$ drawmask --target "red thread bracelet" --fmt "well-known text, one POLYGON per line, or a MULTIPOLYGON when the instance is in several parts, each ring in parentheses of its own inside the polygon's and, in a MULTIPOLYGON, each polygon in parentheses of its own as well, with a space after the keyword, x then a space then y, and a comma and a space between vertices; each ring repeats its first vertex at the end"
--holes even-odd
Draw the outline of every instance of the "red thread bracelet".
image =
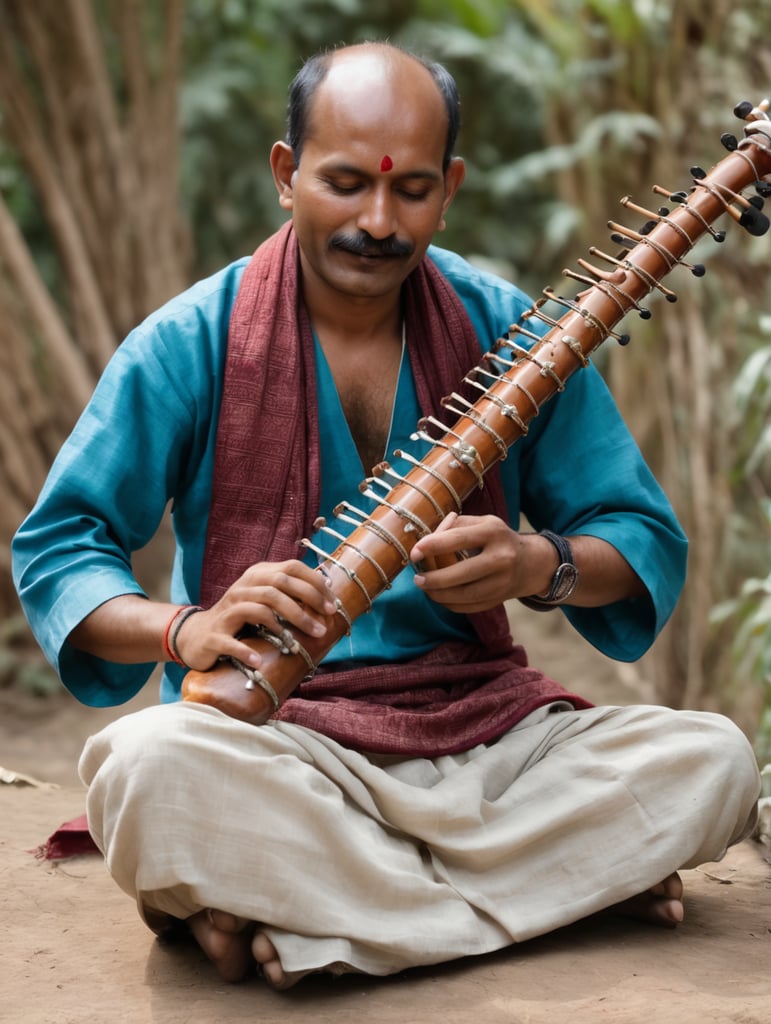
POLYGON ((193 614, 204 610, 201 606, 193 605, 186 605, 176 609, 165 627, 162 644, 164 652, 169 660, 184 668, 189 668, 179 655, 176 646, 176 638, 184 622, 193 614), (172 630, 176 622, 176 628, 172 630))

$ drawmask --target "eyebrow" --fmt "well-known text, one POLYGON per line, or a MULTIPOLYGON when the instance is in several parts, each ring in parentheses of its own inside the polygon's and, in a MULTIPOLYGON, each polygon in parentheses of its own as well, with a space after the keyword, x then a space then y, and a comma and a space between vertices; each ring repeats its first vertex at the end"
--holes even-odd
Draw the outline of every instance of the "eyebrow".
MULTIPOLYGON (((399 180, 423 180, 431 182, 438 182, 442 180, 442 175, 434 170, 417 168, 403 172, 389 172, 392 178, 399 180)), ((375 177, 379 176, 358 166, 345 163, 337 163, 327 166, 322 165, 318 170, 324 174, 334 173, 362 177, 375 177)))

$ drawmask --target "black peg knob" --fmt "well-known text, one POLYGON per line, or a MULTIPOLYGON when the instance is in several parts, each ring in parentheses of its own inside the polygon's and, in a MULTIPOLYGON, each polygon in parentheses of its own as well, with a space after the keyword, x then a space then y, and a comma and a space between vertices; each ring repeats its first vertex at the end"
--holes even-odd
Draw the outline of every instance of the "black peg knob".
POLYGON ((691 269, 692 274, 696 277, 703 277, 706 273, 706 269, 703 264, 695 264, 691 269))
POLYGON ((748 233, 755 237, 759 237, 763 235, 768 231, 770 224, 768 217, 753 207, 751 207, 743 211, 739 220, 740 225, 746 229, 748 233))
POLYGON ((771 197, 771 184, 763 180, 759 180, 754 183, 754 187, 757 194, 765 198, 771 197))
POLYGON ((738 103, 734 108, 733 112, 738 119, 745 120, 753 109, 753 104, 746 100, 738 103))
POLYGON ((617 341, 620 346, 624 346, 628 345, 631 339, 629 334, 623 334, 618 336, 617 341))
POLYGON ((706 178, 706 171, 702 168, 698 166, 694 166, 690 168, 690 172, 693 178, 700 180, 706 178))
POLYGON ((764 204, 764 200, 758 195, 748 197, 749 203, 757 209, 762 211, 764 204))
POLYGON ((736 137, 730 133, 723 133, 720 137, 720 141, 724 148, 730 152, 735 151, 738 147, 738 141, 736 137))

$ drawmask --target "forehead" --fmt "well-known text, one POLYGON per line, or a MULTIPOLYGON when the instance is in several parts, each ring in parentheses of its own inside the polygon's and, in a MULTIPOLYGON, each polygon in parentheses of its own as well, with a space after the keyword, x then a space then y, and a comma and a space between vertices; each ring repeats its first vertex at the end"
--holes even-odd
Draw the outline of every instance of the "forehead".
POLYGON ((419 62, 401 55, 395 58, 349 56, 336 59, 314 94, 310 107, 304 153, 310 143, 317 158, 347 155, 349 159, 375 161, 379 167, 384 154, 389 154, 394 164, 417 161, 422 164, 442 164, 447 137, 448 117, 443 98, 430 73, 419 62))

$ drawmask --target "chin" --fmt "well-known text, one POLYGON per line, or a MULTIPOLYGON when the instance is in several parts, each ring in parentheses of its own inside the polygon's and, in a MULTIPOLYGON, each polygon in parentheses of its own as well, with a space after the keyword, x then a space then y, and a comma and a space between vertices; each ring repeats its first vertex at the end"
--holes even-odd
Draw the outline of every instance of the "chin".
POLYGON ((329 284, 338 292, 353 297, 378 297, 389 293, 400 288, 409 271, 400 268, 398 274, 393 267, 386 273, 381 268, 373 267, 356 273, 336 275, 327 279, 329 284))

